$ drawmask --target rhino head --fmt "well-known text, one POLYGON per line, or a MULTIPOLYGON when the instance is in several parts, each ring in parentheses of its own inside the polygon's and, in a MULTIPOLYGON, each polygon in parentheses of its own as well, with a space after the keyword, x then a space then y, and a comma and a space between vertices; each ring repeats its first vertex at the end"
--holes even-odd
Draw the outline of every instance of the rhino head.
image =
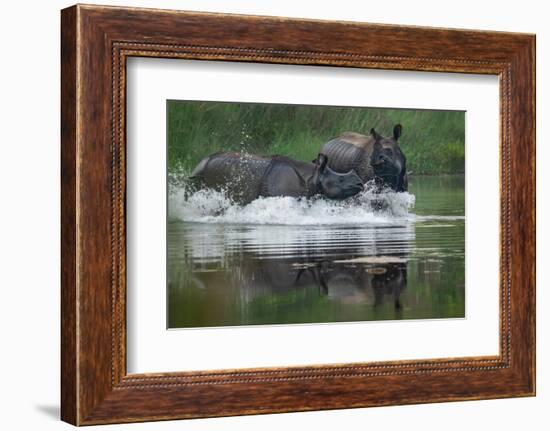
POLYGON ((384 137, 377 133, 373 127, 370 132, 375 141, 371 157, 371 162, 377 182, 384 184, 399 192, 407 190, 406 165, 406 159, 398 144, 398 140, 401 135, 402 129, 402 125, 396 124, 393 130, 393 135, 389 137, 384 137))
POLYGON ((314 182, 319 193, 331 199, 345 199, 355 195, 363 190, 363 182, 353 169, 345 173, 339 173, 333 170, 327 165, 328 157, 323 154, 319 154, 317 159, 314 162, 315 166, 314 175, 314 182))

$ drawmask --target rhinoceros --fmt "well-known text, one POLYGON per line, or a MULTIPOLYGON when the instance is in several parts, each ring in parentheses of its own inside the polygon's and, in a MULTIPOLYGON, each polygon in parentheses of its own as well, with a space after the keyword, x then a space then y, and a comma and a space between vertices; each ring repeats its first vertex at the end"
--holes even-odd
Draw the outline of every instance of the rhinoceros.
POLYGON ((329 167, 338 172, 345 172, 354 169, 365 183, 373 179, 378 185, 387 186, 398 192, 407 191, 408 187, 408 180, 406 172, 406 159, 397 142, 402 133, 402 126, 398 123, 393 130, 393 135, 389 137, 384 137, 377 133, 374 128, 370 130, 369 136, 353 132, 346 132, 323 145, 320 152, 328 156, 329 162, 329 167))
POLYGON ((294 197, 311 197, 315 195, 321 195, 331 199, 344 199, 352 196, 363 190, 363 180, 352 170, 339 174, 327 166, 328 160, 326 155, 320 153, 314 162, 302 162, 281 155, 269 156, 263 156, 230 152, 221 152, 206 157, 196 166, 190 177, 197 186, 226 191, 231 198, 242 204, 248 203, 259 197, 289 196, 294 197))

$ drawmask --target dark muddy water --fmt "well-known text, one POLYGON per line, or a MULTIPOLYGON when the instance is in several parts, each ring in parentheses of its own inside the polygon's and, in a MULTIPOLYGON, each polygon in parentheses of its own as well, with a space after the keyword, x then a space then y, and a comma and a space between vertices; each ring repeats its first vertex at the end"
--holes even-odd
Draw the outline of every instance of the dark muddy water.
POLYGON ((390 212, 372 213, 368 198, 352 205, 321 201, 313 204, 288 198, 273 198, 256 202, 245 208, 232 206, 221 196, 204 194, 187 201, 172 195, 169 200, 168 242, 168 328, 176 328, 271 324, 280 324, 464 317, 465 308, 465 262, 464 176, 442 176, 438 177, 415 177, 410 180, 409 194, 396 194, 390 197, 390 212), (414 198, 416 204, 407 210, 414 198))

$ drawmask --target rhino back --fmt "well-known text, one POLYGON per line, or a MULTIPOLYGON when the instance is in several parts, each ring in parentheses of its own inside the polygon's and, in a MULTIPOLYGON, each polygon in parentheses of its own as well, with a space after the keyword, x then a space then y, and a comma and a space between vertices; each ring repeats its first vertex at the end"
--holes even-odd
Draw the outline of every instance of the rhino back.
POLYGON ((320 151, 328 157, 328 163, 329 167, 337 172, 344 173, 354 169, 364 182, 368 181, 374 177, 374 173, 370 161, 375 140, 371 137, 352 132, 347 132, 324 144, 320 151))
POLYGON ((231 198, 241 203, 248 203, 255 199, 259 196, 261 181, 266 171, 270 164, 270 159, 262 157, 237 153, 216 153, 202 160, 194 170, 191 176, 195 181, 199 182, 201 186, 226 191, 231 198))

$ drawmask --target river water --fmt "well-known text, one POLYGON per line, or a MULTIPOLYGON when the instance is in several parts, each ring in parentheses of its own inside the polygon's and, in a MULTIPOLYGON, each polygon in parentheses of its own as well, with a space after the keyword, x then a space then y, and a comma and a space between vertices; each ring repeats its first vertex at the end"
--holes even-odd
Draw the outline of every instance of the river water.
POLYGON ((417 176, 410 180, 409 193, 385 193, 382 198, 367 192, 347 202, 297 200, 292 198, 275 198, 259 199, 244 207, 234 205, 221 193, 210 191, 199 192, 189 197, 181 190, 171 190, 169 198, 169 217, 167 230, 168 328, 250 325, 465 317, 465 239, 464 176, 417 176), (373 210, 372 201, 381 199, 383 210, 373 210))

